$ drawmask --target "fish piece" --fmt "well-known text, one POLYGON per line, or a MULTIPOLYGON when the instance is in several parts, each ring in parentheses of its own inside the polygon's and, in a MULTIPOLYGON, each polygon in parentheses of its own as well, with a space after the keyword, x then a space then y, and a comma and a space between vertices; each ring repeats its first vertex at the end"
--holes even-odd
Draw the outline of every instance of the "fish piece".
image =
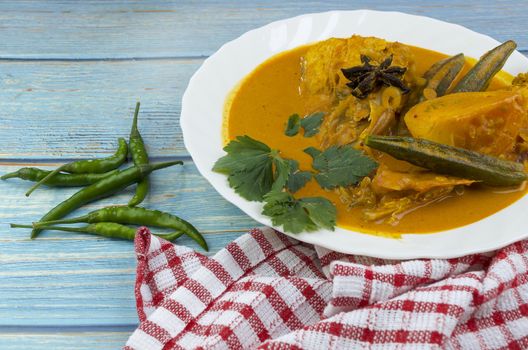
POLYGON ((411 190, 419 192, 424 192, 439 187, 451 187, 455 185, 469 185, 475 182, 475 181, 452 176, 442 175, 427 171, 415 172, 401 172, 392 170, 384 165, 380 165, 375 176, 372 180, 371 184, 374 191, 379 194, 385 193, 391 191, 406 191, 411 190))

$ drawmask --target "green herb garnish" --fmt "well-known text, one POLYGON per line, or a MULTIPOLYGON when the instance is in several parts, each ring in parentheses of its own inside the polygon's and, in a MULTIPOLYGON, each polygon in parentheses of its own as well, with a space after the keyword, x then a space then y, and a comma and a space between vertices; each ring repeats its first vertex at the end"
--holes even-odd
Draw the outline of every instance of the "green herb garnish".
POLYGON ((282 189, 286 184, 290 170, 290 162, 280 157, 279 151, 273 150, 263 143, 256 140, 246 135, 247 136, 239 136, 228 144, 224 149, 228 154, 220 159, 214 164, 213 171, 228 175, 228 181, 231 187, 241 196, 246 199, 253 201, 262 201, 264 195, 274 189, 282 189))
POLYGON ((357 184, 362 179, 370 174, 378 165, 375 161, 365 155, 360 151, 348 145, 344 146, 333 146, 322 152, 313 147, 305 148, 305 152, 310 155, 313 159, 312 167, 319 172, 314 176, 323 189, 332 189, 339 186, 348 186, 357 184))
POLYGON ((297 192, 300 188, 304 187, 307 182, 312 178, 312 173, 308 171, 300 171, 298 166, 298 162, 294 160, 290 160, 290 171, 287 183, 286 184, 286 188, 292 193, 297 192))
POLYGON ((291 137, 297 135, 300 129, 301 125, 300 118, 298 114, 293 114, 288 118, 287 127, 286 125, 285 135, 291 137))
POLYGON ((312 231, 316 230, 320 227, 333 230, 336 222, 336 208, 331 202, 324 198, 320 197, 311 197, 296 199, 288 192, 284 192, 272 191, 264 196, 265 205, 262 213, 270 217, 274 226, 278 226, 282 225, 284 230, 288 232, 295 233, 306 231, 312 231))
POLYGON ((304 137, 311 137, 319 133, 319 128, 323 120, 324 115, 325 114, 321 112, 317 112, 309 115, 301 119, 300 123, 302 127, 304 130, 304 137))
POLYGON ((282 226, 284 231, 294 233, 314 231, 320 228, 333 230, 336 223, 336 209, 332 202, 322 197, 295 198, 293 194, 305 185, 314 176, 320 185, 327 190, 339 186, 347 186, 355 184, 368 175, 377 167, 377 163, 359 151, 350 146, 332 147, 322 152, 312 147, 304 151, 313 157, 313 168, 318 172, 314 175, 308 171, 300 171, 298 161, 281 157, 278 150, 273 150, 265 144, 246 135, 237 137, 223 149, 228 153, 214 164, 213 170, 227 175, 230 186, 245 199, 265 202, 262 214, 270 217, 273 225, 282 226))
POLYGON ((323 112, 315 112, 301 119, 297 113, 291 115, 288 119, 287 125, 285 131, 285 135, 291 137, 295 136, 299 133, 301 126, 304 131, 304 137, 311 137, 319 133, 319 128, 323 120, 324 114, 323 112))

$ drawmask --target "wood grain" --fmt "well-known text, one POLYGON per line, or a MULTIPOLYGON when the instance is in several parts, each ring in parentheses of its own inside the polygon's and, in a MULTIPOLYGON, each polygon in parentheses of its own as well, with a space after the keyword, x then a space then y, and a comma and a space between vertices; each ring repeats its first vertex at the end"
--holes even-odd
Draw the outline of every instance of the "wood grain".
POLYGON ((120 349, 126 341, 129 335, 132 330, 118 331, 84 331, 67 332, 57 333, 53 332, 49 333, 30 329, 28 330, 21 330, 13 333, 5 332, 0 332, 0 342, 3 350, 13 350, 17 349, 32 350, 42 349, 65 350, 99 350, 120 349))
POLYGON ((114 152, 118 137, 128 137, 135 103, 139 99, 142 103, 139 126, 151 156, 184 156, 188 154, 184 148, 179 121, 182 94, 192 73, 199 67, 201 60, 178 60, 90 62, 0 62, 0 69, 3 77, 0 81, 0 100, 2 104, 0 111, 0 138, 3 142, 0 151, 0 158, 37 160, 42 159, 56 159, 87 158, 107 155, 114 152))
MULTIPOLYGON (((2 326, 51 326, 60 328, 74 325, 91 326, 96 325, 100 326, 125 325, 131 328, 137 324, 134 295, 135 268, 136 264, 132 242, 104 239, 95 237, 84 239, 52 237, 35 241, 3 242, 1 246, 10 248, 2 252, 0 278, 2 285, 0 289, 0 333, 2 326)), ((242 232, 224 232, 220 235, 206 234, 207 241, 210 246, 210 252, 206 255, 211 255, 239 236, 242 232)), ((195 248, 195 243, 184 237, 177 243, 195 248)))
MULTIPOLYGON (((237 231, 244 231, 258 224, 245 215, 237 208, 223 199, 197 171, 192 162, 186 162, 184 166, 177 166, 157 171, 151 175, 151 192, 141 206, 173 213, 191 222, 201 231, 208 233, 212 236, 216 233, 237 231)), ((7 223, 30 223, 39 219, 46 212, 78 190, 73 188, 60 188, 51 189, 44 187, 36 191, 29 197, 25 197, 24 193, 28 189, 30 182, 14 179, 0 181, 0 224, 0 240, 4 242, 27 240, 27 230, 22 229, 16 230, 7 228, 7 223)), ((122 205, 127 203, 134 190, 133 185, 123 192, 106 199, 85 206, 72 214, 76 216, 106 205, 122 205)), ((48 231, 42 234, 41 238, 69 237, 74 236, 63 233, 53 233, 48 231)), ((0 166, 0 174, 16 170, 21 166, 14 164, 0 166)), ((75 236, 75 240, 93 240, 92 236, 75 236)), ((47 251, 37 241, 30 242, 33 247, 47 251)), ((0 253, 5 253, 4 248, 0 253)), ((65 249, 71 247, 65 245, 65 249)))
MULTIPOLYGON (((366 7, 377 10, 392 10, 428 16, 460 24, 501 41, 515 39, 521 50, 528 50, 527 16, 522 2, 462 0, 415 2, 407 0, 356 2, 330 1, 190 1, 87 1, 79 2, 22 0, 14 2, 0 2, 0 31, 2 42, 0 49, 0 141, 0 174, 27 164, 49 167, 66 160, 102 156, 112 153, 117 137, 128 135, 134 102, 140 98, 142 103, 140 127, 153 158, 179 158, 187 160, 185 167, 163 170, 153 175, 153 192, 147 200, 145 206, 175 213, 192 222, 205 233, 213 254, 257 223, 220 197, 196 170, 183 146, 179 125, 180 101, 188 80, 204 59, 226 42, 249 30, 276 20, 302 14, 336 9, 351 10, 366 7)), ((71 189, 52 190, 40 189, 29 198, 23 197, 29 183, 12 180, 0 183, 0 349, 120 349, 137 322, 133 292, 135 261, 132 242, 46 231, 38 240, 30 241, 26 230, 11 230, 7 224, 11 222, 27 223, 34 220, 75 191, 71 189)), ((106 205, 127 203, 133 188, 121 194, 81 209, 75 215, 106 205)), ((196 247, 192 241, 184 237, 178 243, 196 247)))
POLYGON ((80 2, 48 1, 32 1, 0 2, 0 17, 3 41, 0 50, 0 57, 40 59, 45 58, 76 59, 88 59, 208 56, 225 42, 233 39, 246 31, 276 20, 307 13, 334 10, 353 10, 367 7, 376 10, 401 11, 413 14, 424 15, 459 24, 491 36, 501 41, 514 38, 522 49, 528 48, 528 34, 526 30, 526 11, 522 11, 524 2, 462 0, 432 0, 425 2, 415 2, 407 0, 351 2, 334 0, 322 1, 226 1, 210 0, 197 2, 192 0, 178 1, 101 1, 93 0, 80 2))
MULTIPOLYGON (((39 219, 43 213, 73 193, 76 189, 40 189, 27 199, 24 194, 29 182, 14 180, 0 181, 0 243, 2 247, 0 254, 0 301, 0 327, 10 325, 53 325, 59 327, 74 325, 127 325, 131 327, 137 322, 133 292, 135 275, 135 256, 132 242, 108 239, 95 236, 46 231, 37 240, 29 240, 27 229, 11 229, 7 224, 11 222, 26 223, 39 219)), ((142 206, 166 211, 176 214, 190 221, 205 234, 210 250, 207 255, 213 254, 247 230, 258 225, 238 209, 221 198, 199 174, 191 162, 187 162, 183 167, 175 167, 162 170, 152 175, 152 192, 142 206)), ((75 216, 105 205, 125 204, 133 193, 133 187, 120 194, 85 207, 74 213, 75 216)), ((20 164, 0 165, 0 173, 14 171, 20 164)), ((201 249, 191 240, 182 236, 177 243, 201 249)))
POLYGON ((135 102, 139 99, 142 103, 139 126, 148 148, 149 153, 153 158, 168 157, 187 157, 188 153, 183 144, 183 138, 179 123, 182 95, 191 76, 204 60, 198 59, 168 59, 166 60, 128 61, 48 62, 24 62, 0 61, 0 70, 3 74, 0 80, 0 100, 2 104, 0 111, 0 138, 3 142, 0 151, 0 162, 25 160, 40 162, 101 157, 114 152, 118 137, 128 137, 135 102))

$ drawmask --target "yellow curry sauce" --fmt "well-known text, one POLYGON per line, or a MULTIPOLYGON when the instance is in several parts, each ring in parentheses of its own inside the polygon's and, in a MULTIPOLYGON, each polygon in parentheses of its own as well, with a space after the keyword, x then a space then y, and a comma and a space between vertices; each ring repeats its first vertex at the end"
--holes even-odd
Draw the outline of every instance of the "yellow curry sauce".
MULTIPOLYGON (((312 158, 302 151, 309 146, 320 148, 316 138, 296 137, 288 137, 284 134, 285 126, 289 116, 294 113, 303 115, 313 110, 300 95, 299 82, 301 77, 300 66, 301 58, 310 46, 304 46, 275 56, 263 63, 242 81, 228 99, 225 110, 224 138, 226 143, 237 136, 246 135, 263 142, 273 149, 279 149, 282 157, 299 160, 300 170, 310 170, 312 158)), ((400 219, 397 224, 389 224, 384 221, 375 222, 362 220, 360 208, 349 208, 341 202, 338 195, 333 191, 323 190, 313 178, 307 185, 296 193, 296 197, 322 196, 332 201, 337 209, 337 226, 372 234, 396 237, 403 233, 429 233, 466 225, 486 217, 504 208, 523 196, 525 192, 525 188, 511 189, 492 189, 474 185, 465 189, 464 194, 460 196, 453 193, 440 200, 418 208, 414 208, 400 219)), ((416 72, 421 75, 435 62, 448 56, 437 52, 411 46, 410 48, 415 57, 416 72)), ((510 84, 512 77, 501 71, 494 79, 488 90, 498 89, 510 84)), ((472 65, 466 62, 465 72, 472 65)))

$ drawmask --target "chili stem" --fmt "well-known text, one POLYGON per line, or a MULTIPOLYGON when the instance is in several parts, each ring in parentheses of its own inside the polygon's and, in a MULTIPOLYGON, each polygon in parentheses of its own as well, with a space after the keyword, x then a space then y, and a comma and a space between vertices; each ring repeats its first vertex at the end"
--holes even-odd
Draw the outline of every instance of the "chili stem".
POLYGON ((68 224, 79 223, 88 222, 85 220, 89 217, 85 216, 82 216, 74 218, 66 219, 52 220, 48 221, 36 222, 33 223, 33 227, 38 228, 43 227, 41 226, 46 226, 58 224, 68 224))
MULTIPOLYGON (((50 230, 70 232, 81 233, 95 235, 103 236, 104 237, 108 237, 104 234, 99 233, 87 230, 86 227, 68 227, 60 226, 46 225, 44 226, 39 226, 40 229, 46 230, 50 230)), ((152 234, 164 239, 168 241, 172 241, 182 236, 184 233, 182 230, 177 232, 173 232, 166 234, 158 234, 152 233, 152 234)), ((10 228, 27 228, 31 229, 35 227, 32 225, 10 224, 10 228)), ((123 239, 125 237, 109 237, 110 238, 119 238, 123 239)))
POLYGON ((4 180, 12 178, 14 178, 18 177, 18 171, 14 171, 16 172, 13 172, 5 174, 4 175, 0 177, 0 180, 4 180))
POLYGON ((140 106, 140 102, 138 101, 137 101, 134 114, 132 127, 132 131, 137 133, 138 131, 137 127, 137 123, 140 106))
POLYGON ((61 171, 78 174, 83 173, 104 173, 116 169, 125 162, 128 152, 128 146, 124 138, 118 138, 118 147, 114 154, 108 157, 104 158, 81 160, 67 163, 52 171, 33 186, 30 189, 25 195, 28 196, 37 188, 41 185, 47 182, 51 178, 61 171))
MULTIPOLYGON (((57 205, 42 217, 39 221, 47 221, 61 219, 73 211, 81 206, 99 199, 107 197, 122 190, 143 178, 153 171, 184 163, 181 160, 161 163, 140 165, 141 166, 134 166, 119 172, 116 175, 110 176, 80 190, 64 201, 57 205)), ((31 238, 36 238, 42 230, 34 227, 31 234, 31 238)))
MULTIPOLYGON (((73 232, 86 233, 86 231, 81 228, 70 227, 56 226, 41 226, 42 229, 56 230, 63 231, 73 232)), ((33 225, 10 224, 11 228, 33 228, 33 225)))
POLYGON ((39 181, 32 186, 26 193, 25 195, 26 197, 30 196, 33 191, 34 191, 43 184, 44 184, 51 178, 61 171, 70 164, 68 163, 59 167, 52 171, 47 175, 39 181))

